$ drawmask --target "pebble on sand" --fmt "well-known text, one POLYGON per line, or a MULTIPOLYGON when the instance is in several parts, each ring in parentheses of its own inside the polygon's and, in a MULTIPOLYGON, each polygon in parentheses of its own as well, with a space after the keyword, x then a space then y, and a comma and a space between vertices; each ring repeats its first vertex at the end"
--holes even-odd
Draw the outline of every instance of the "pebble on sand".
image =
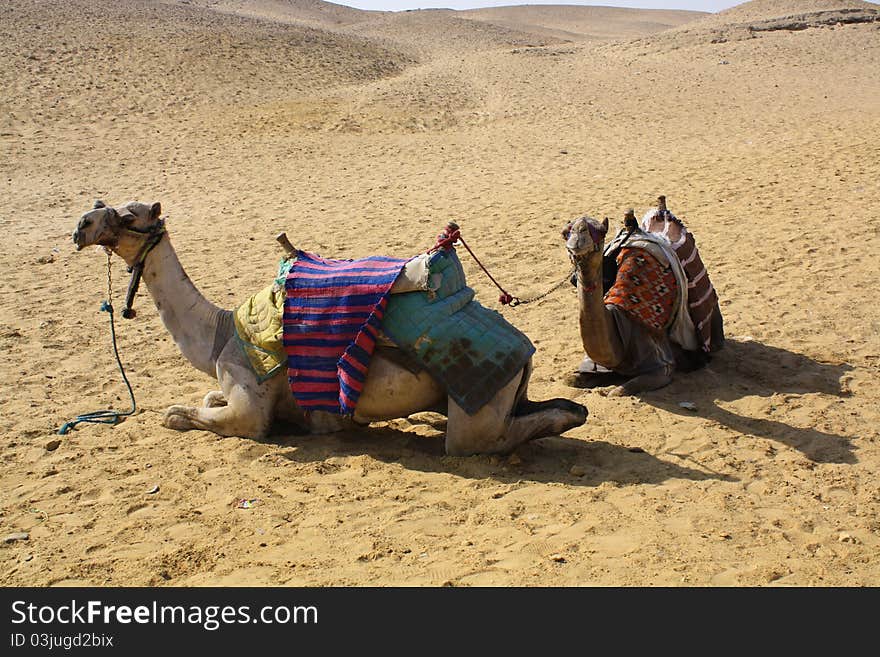
POLYGON ((61 443, 61 439, 53 439, 46 443, 45 448, 48 451, 54 451, 60 447, 61 443))
POLYGON ((18 532, 7 535, 3 539, 3 543, 12 543, 18 541, 25 541, 29 540, 29 534, 25 532, 18 532))

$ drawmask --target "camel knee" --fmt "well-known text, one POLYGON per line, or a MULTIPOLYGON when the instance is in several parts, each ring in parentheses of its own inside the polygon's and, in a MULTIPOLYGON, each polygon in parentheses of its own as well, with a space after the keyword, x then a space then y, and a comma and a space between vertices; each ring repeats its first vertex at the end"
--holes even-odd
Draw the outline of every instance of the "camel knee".
POLYGON ((506 449, 505 437, 501 431, 487 433, 479 431, 472 432, 466 431, 456 431, 454 426, 451 430, 447 425, 447 433, 445 441, 445 453, 450 456, 471 456, 477 454, 503 453, 506 449))

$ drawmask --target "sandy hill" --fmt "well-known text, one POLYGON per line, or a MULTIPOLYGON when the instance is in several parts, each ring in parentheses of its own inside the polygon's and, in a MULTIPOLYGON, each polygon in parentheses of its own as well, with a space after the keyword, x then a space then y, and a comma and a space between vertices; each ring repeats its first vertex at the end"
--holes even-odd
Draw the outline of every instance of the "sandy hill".
POLYGON ((424 56, 430 53, 445 53, 468 52, 505 47, 545 45, 562 41, 557 37, 544 36, 519 29, 481 21, 467 20, 454 11, 442 9, 432 9, 387 13, 376 18, 350 26, 347 30, 351 33, 380 40, 394 44, 401 44, 424 56))
POLYGON ((700 12, 627 9, 565 5, 499 7, 464 11, 433 9, 390 12, 365 11, 318 0, 172 0, 177 5, 196 6, 215 11, 279 22, 313 26, 326 29, 347 31, 390 44, 400 44, 423 59, 437 53, 552 44, 564 41, 607 40, 638 37, 668 29, 704 15, 700 12), (475 21, 479 25, 469 24, 463 20, 475 21))
POLYGON ((640 37, 687 23, 706 15, 705 12, 661 10, 646 10, 591 6, 561 5, 523 5, 519 6, 497 7, 462 11, 458 14, 464 18, 489 22, 513 29, 573 40, 608 40, 640 37))
POLYGON ((796 32, 811 28, 823 28, 830 29, 840 26, 878 23, 880 19, 880 9, 877 5, 859 0, 753 0, 721 12, 702 17, 692 22, 652 35, 631 43, 628 47, 643 52, 673 50, 706 44, 720 44, 750 39, 772 32, 796 32))
POLYGON ((398 73, 412 61, 398 52, 357 36, 224 14, 195 7, 175 6, 149 0, 126 0, 96 4, 87 0, 14 0, 0 4, 0 84, 5 90, 0 102, 6 127, 85 118, 89 121, 102 117, 183 110, 209 103, 231 105, 318 91, 398 73))
POLYGON ((174 4, 196 6, 233 14, 285 23, 297 23, 328 27, 337 27, 365 21, 385 12, 362 10, 347 6, 318 0, 165 0, 174 4))
POLYGON ((822 12, 827 12, 854 9, 871 12, 880 9, 877 4, 856 0, 750 0, 702 19, 699 23, 705 26, 715 26, 728 24, 751 23, 758 23, 786 17, 822 12))

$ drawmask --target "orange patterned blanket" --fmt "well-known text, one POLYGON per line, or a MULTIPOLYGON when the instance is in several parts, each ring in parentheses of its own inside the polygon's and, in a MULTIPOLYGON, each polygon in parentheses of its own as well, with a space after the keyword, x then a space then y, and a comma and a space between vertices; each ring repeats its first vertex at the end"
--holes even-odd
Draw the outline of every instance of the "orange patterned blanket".
POLYGON ((604 297, 605 304, 615 305, 650 330, 659 333, 665 331, 672 321, 677 298, 678 286, 674 273, 669 265, 663 265, 645 249, 639 248, 623 247, 617 257, 618 273, 615 281, 604 297))

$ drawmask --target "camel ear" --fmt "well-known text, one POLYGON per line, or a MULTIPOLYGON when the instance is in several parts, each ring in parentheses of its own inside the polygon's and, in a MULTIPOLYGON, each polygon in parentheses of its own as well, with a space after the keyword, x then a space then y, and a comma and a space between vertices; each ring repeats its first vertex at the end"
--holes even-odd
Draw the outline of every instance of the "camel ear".
POLYGON ((100 199, 96 199, 93 206, 93 209, 98 209, 106 207, 105 203, 101 200, 100 199))
POLYGON ((155 202, 151 207, 150 213, 150 217, 152 221, 157 221, 161 213, 161 205, 159 202, 155 202))
POLYGON ((609 225, 609 220, 607 216, 606 216, 603 221, 602 225, 606 232, 607 232, 609 225))

